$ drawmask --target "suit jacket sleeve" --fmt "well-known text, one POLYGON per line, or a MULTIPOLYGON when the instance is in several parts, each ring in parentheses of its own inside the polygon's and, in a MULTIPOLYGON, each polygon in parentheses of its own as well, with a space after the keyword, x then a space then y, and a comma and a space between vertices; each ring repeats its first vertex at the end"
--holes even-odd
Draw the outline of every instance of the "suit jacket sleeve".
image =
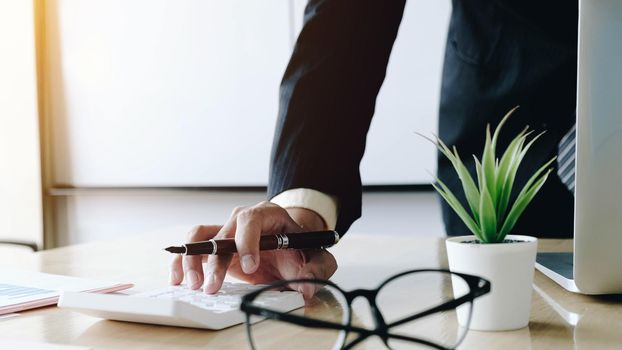
POLYGON ((361 214, 361 183, 359 165, 364 152, 367 132, 374 112, 376 96, 384 79, 388 60, 404 9, 405 0, 311 0, 305 10, 304 26, 295 46, 280 87, 280 104, 272 151, 268 192, 269 199, 290 188, 311 188, 337 197, 339 206, 336 230, 342 235, 361 214))

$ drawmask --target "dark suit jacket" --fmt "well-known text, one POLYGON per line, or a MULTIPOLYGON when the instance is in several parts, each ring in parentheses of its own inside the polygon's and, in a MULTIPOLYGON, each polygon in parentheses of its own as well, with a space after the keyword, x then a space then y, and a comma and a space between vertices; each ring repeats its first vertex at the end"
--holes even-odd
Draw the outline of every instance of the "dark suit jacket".
MULTIPOLYGON (((305 22, 281 84, 279 113, 272 152, 269 197, 291 188, 311 188, 337 196, 339 201, 337 231, 343 234, 361 214, 361 185, 359 164, 364 152, 366 136, 374 111, 376 97, 384 78, 387 64, 403 13, 404 0, 310 0, 305 12, 305 22)), ((500 143, 501 148, 526 125, 547 132, 529 153, 521 166, 515 187, 520 187, 539 165, 557 154, 557 143, 573 123, 576 100, 577 1, 454 0, 445 53, 439 119, 439 136, 449 145, 456 145, 469 168, 474 169, 471 154, 481 155, 486 124, 496 125, 506 112, 516 105, 522 106, 505 128, 500 143)), ((515 233, 539 236, 567 236, 572 234, 573 212, 573 196, 553 173, 546 184, 515 227, 515 233)), ((459 181, 448 160, 438 157, 438 176, 457 193, 461 192, 459 181)), ((468 229, 443 201, 443 217, 449 235, 469 234, 468 229)))

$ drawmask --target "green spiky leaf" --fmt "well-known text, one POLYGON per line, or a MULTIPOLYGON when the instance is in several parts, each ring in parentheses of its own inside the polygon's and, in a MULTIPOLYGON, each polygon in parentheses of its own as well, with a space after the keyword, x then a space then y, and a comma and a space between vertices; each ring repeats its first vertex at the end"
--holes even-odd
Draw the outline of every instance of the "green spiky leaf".
POLYGON ((529 187, 525 186, 518 196, 506 218, 504 223, 498 235, 497 240, 503 240, 507 234, 511 231, 521 215, 543 185, 548 177, 552 169, 550 169, 529 187))
POLYGON ((456 148, 453 148, 455 159, 455 167, 458 174, 460 180, 462 184, 465 195, 473 216, 478 218, 479 214, 479 204, 478 204, 480 195, 479 191, 471 175, 461 159, 456 148))
MULTIPOLYGON (((495 156, 495 146, 492 142, 489 124, 486 129, 486 133, 485 144, 483 153, 482 158, 482 172, 484 181, 483 181, 486 185, 487 189, 490 194, 491 198, 496 198, 496 179, 495 156)), ((480 187, 480 191, 482 190, 480 187)))
POLYGON ((459 201, 451 191, 441 180, 437 178, 436 180, 440 187, 435 184, 432 184, 433 186, 458 215, 472 233, 481 240, 481 235, 478 226, 472 218, 460 203, 459 201))
POLYGON ((497 235, 497 224, 495 208, 494 204, 493 199, 488 191, 486 186, 484 186, 481 191, 480 200, 480 214, 479 218, 480 228, 481 234, 484 242, 489 242, 494 241, 497 235))
POLYGON ((509 145, 503 155, 499 164, 498 174, 498 183, 497 181, 498 188, 497 217, 502 219, 507 209, 516 173, 518 168, 514 166, 527 136, 526 133, 527 129, 524 129, 509 145))

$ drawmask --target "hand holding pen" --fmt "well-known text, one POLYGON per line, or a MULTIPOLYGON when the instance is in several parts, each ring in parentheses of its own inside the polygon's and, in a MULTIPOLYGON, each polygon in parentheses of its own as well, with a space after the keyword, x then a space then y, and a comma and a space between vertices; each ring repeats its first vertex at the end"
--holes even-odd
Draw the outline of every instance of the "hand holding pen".
MULTIPOLYGON (((197 226, 191 232, 188 239, 189 243, 214 240, 217 245, 216 254, 203 255, 175 254, 170 273, 170 281, 174 286, 184 281, 191 289, 199 289, 202 285, 207 293, 214 293, 219 290, 227 273, 237 278, 256 285, 282 279, 313 278, 329 279, 337 268, 336 260, 328 250, 320 249, 274 249, 279 244, 277 234, 286 232, 295 234, 293 240, 300 242, 299 238, 304 238, 303 225, 305 231, 320 231, 324 229, 324 223, 321 217, 313 211, 301 208, 284 209, 272 203, 263 202, 251 207, 236 208, 225 225, 197 226), (238 254, 220 254, 225 249, 220 239, 228 239, 225 244, 230 250, 234 247, 238 254), (202 262, 206 265, 204 273, 202 262), (273 237, 268 239, 263 236, 273 237)), ((334 231, 324 232, 324 242, 313 247, 325 246, 325 243, 335 243, 334 231)), ((312 296, 316 290, 303 290, 310 287, 299 286, 306 299, 312 296)), ((203 249, 212 249, 210 244, 202 244, 203 249)), ((288 235, 289 243, 287 248, 291 248, 292 236, 288 235)), ((291 288, 298 289, 298 285, 291 288)), ((177 252, 182 253, 178 248, 177 252)))

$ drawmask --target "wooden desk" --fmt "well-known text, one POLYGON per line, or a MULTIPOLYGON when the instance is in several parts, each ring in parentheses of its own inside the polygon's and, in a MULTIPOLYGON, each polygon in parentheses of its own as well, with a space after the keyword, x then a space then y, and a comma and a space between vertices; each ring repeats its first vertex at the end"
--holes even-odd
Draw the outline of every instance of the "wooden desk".
MULTIPOLYGON (((565 291, 540 273, 536 272, 531 322, 528 328, 510 332, 470 332, 460 349, 622 349, 622 296, 594 297, 573 294, 565 291)), ((98 349, 188 349, 207 348, 248 349, 244 326, 237 326, 218 332, 107 321, 52 307, 24 312, 19 316, 0 320, 0 337, 57 343, 86 345, 98 349)), ((0 257, 0 264, 46 272, 135 283, 138 289, 158 288, 166 284, 170 257, 160 249, 171 243, 182 241, 186 230, 177 228, 114 242, 102 242, 68 247, 36 253, 0 257), (143 243, 145 248, 139 251, 127 245, 143 243)), ((439 238, 417 238, 395 237, 386 234, 366 235, 351 232, 333 249, 340 266, 333 280, 345 289, 360 287, 374 287, 387 276, 407 269, 446 266, 444 242, 439 238), (388 239, 394 242, 392 252, 376 255, 371 254, 381 242, 388 239)), ((557 240, 540 240, 540 251, 567 251, 571 249, 571 241, 557 240)))

